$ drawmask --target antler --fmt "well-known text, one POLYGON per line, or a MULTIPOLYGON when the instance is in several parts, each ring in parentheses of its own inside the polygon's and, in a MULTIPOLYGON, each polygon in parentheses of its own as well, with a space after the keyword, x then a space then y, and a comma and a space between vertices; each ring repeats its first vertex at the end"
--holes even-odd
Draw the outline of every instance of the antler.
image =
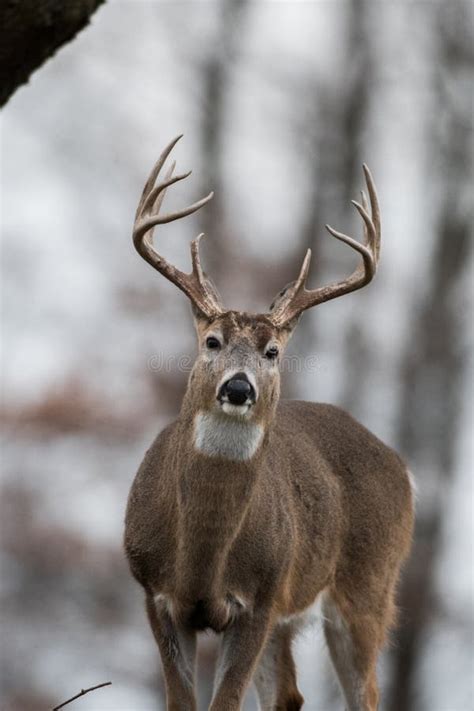
POLYGON ((162 182, 155 186, 156 180, 165 162, 175 145, 183 135, 179 135, 171 141, 161 154, 153 168, 145 185, 137 209, 133 231, 133 239, 135 247, 140 255, 152 266, 184 292, 197 308, 210 319, 222 311, 216 294, 202 272, 199 250, 199 244, 203 234, 199 235, 191 244, 192 270, 190 274, 184 273, 171 264, 154 249, 153 238, 154 226, 171 222, 191 214, 198 210, 208 202, 213 196, 213 191, 205 197, 180 211, 163 215, 159 214, 167 188, 173 184, 188 177, 192 172, 173 176, 175 161, 171 165, 162 182))
POLYGON ((361 191, 362 204, 355 201, 351 201, 363 219, 364 225, 364 243, 359 242, 327 225, 326 228, 333 236, 349 245, 361 255, 362 261, 351 275, 341 282, 336 282, 326 286, 311 290, 305 288, 312 251, 308 249, 297 280, 288 288, 269 315, 270 320, 278 327, 283 327, 305 310, 324 302, 359 289, 369 283, 374 277, 377 267, 380 251, 381 227, 379 205, 375 185, 368 167, 364 163, 363 167, 370 200, 370 215, 365 193, 361 191))

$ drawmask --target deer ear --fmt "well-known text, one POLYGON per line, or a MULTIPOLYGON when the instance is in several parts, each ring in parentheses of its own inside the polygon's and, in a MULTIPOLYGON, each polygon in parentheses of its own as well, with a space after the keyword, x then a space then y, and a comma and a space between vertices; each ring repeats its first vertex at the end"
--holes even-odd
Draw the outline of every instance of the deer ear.
MULTIPOLYGON (((295 282, 294 281, 287 284, 277 295, 273 300, 270 306, 269 313, 271 314, 275 310, 285 301, 287 293, 290 288, 294 286, 295 282)), ((300 319, 302 314, 300 313, 284 325, 284 330, 287 330, 291 333, 294 329, 298 323, 300 319)))

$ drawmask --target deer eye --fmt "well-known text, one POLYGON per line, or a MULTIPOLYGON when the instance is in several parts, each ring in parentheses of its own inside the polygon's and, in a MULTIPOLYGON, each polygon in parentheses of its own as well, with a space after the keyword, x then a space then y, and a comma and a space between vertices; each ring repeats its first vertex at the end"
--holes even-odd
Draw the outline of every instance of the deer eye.
POLYGON ((219 341, 216 337, 212 336, 209 336, 206 340, 206 344, 207 348, 212 349, 219 349, 221 345, 219 341))
POLYGON ((278 356, 279 352, 279 350, 277 346, 270 346, 265 352, 265 357, 271 360, 273 360, 278 356))

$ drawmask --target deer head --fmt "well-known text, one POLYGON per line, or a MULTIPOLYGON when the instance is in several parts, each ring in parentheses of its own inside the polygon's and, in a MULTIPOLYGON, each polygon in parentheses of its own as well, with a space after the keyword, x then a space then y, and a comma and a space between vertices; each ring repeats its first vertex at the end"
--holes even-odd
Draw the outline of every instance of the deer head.
POLYGON ((191 374, 184 405, 194 414, 198 412, 253 421, 264 424, 272 415, 278 402, 280 382, 279 363, 290 336, 301 314, 309 308, 363 287, 371 281, 376 271, 380 248, 380 212, 374 183, 367 165, 363 167, 369 195, 370 207, 363 191, 361 202, 352 201, 362 218, 364 226, 364 239, 363 244, 327 225, 327 230, 335 237, 351 247, 362 256, 360 264, 347 279, 308 291, 306 284, 312 251, 307 251, 298 277, 278 294, 267 313, 251 314, 225 309, 215 286, 202 270, 199 251, 200 235, 191 244, 192 272, 187 274, 174 267, 156 251, 153 245, 153 232, 156 225, 167 223, 189 215, 204 206, 213 197, 212 193, 180 211, 164 215, 160 210, 167 188, 191 174, 173 175, 175 166, 173 161, 162 182, 155 185, 157 178, 174 146, 182 136, 177 136, 164 150, 153 168, 144 188, 137 210, 133 234, 134 245, 142 257, 186 294, 192 304, 199 344, 199 353, 191 374))

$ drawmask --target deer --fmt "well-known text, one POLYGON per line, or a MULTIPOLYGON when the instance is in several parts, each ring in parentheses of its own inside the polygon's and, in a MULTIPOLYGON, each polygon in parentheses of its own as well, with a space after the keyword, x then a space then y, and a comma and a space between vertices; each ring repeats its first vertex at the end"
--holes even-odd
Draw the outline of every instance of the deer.
POLYGON ((313 289, 306 288, 311 252, 307 250, 298 278, 280 291, 267 312, 258 314, 226 309, 212 280, 202 270, 199 246, 201 234, 191 244, 192 271, 186 274, 167 261, 153 246, 153 228, 190 215, 208 203, 213 193, 175 213, 160 213, 166 189, 191 174, 176 174, 174 161, 159 184, 155 183, 180 135, 163 150, 146 183, 136 212, 132 241, 141 257, 185 294, 192 305, 199 352, 190 373, 178 418, 160 433, 146 453, 130 491, 125 520, 125 549, 132 575, 143 588, 148 619, 161 656, 168 711, 194 711, 197 707, 195 692, 197 635, 208 629, 221 637, 210 711, 238 711, 253 680, 262 711, 297 711, 305 703, 297 684, 293 645, 298 632, 307 624, 315 604, 320 605, 326 642, 346 706, 351 711, 376 711, 379 699, 375 662, 396 619, 395 591, 401 567, 409 552, 414 521, 414 495, 410 472, 400 456, 343 410, 333 405, 280 399, 281 362, 285 349, 303 311, 363 287, 373 279, 379 262, 381 231, 380 210, 375 184, 367 165, 363 167, 368 194, 352 202, 363 221, 363 242, 325 225, 330 234, 356 251, 360 262, 349 278, 313 289))

